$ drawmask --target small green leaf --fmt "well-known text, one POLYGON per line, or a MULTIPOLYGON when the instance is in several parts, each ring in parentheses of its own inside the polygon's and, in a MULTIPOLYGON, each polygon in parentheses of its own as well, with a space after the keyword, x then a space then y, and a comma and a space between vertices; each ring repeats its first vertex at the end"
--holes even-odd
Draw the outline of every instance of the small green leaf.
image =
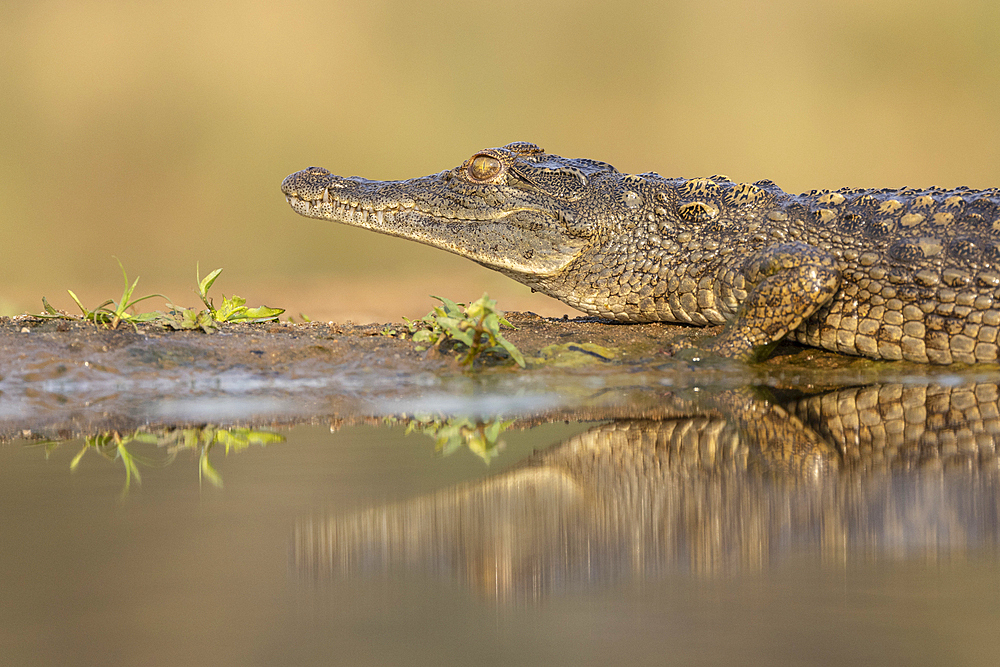
POLYGON ((475 343, 474 337, 472 332, 459 330, 454 328, 446 328, 452 338, 470 347, 472 347, 475 343))
POLYGON ((56 309, 52 307, 43 295, 42 300, 43 306, 47 314, 54 316, 60 316, 56 309))
POLYGON ((511 343, 502 337, 497 340, 499 344, 520 367, 524 368, 526 364, 522 353, 511 343))
POLYGON ((484 317, 482 322, 483 328, 493 336, 495 337, 500 335, 499 330, 500 325, 499 318, 495 313, 490 313, 484 317))
POLYGON ((207 299, 207 293, 218 277, 224 269, 220 268, 213 271, 204 278, 199 281, 199 293, 203 299, 207 299))
POLYGON ((431 331, 427 330, 420 330, 412 333, 412 341, 419 343, 432 343, 436 342, 436 337, 431 331))
MULTIPOLYGON (((132 304, 129 301, 137 285, 139 278, 137 277, 130 287, 128 286, 127 277, 126 278, 126 286, 119 304, 116 309, 122 312, 132 304)), ((137 302, 151 297, 147 296, 135 301, 137 302)))
MULTIPOLYGON (((83 306, 79 299, 72 290, 67 290, 69 294, 74 301, 84 314, 85 316, 90 314, 88 310, 83 306)), ((105 303, 110 303, 109 301, 105 303)))
POLYGON ((266 307, 268 306, 260 306, 255 308, 248 308, 245 313, 245 316, 250 319, 257 320, 273 320, 285 312, 285 309, 266 307))
POLYGON ((245 305, 246 300, 237 296, 228 299, 224 296, 222 306, 218 309, 212 312, 214 319, 219 322, 225 322, 234 321, 242 318, 247 309, 245 305))
POLYGON ((461 316, 461 305, 449 299, 432 295, 432 298, 438 299, 443 304, 445 313, 451 316, 461 316))

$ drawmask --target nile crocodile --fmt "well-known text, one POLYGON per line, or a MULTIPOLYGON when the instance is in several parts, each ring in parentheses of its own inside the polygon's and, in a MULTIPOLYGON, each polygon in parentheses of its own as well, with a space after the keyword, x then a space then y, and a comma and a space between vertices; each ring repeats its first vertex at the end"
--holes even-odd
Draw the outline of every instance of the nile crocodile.
POLYGON ((548 154, 532 143, 519 142, 480 151, 450 171, 404 181, 377 181, 335 175, 316 166, 287 176, 281 187, 293 209, 304 216, 331 220, 421 242, 471 259, 591 315, 627 322, 663 321, 701 325, 727 324, 719 336, 696 347, 721 356, 748 359, 764 357, 784 337, 809 345, 849 354, 943 364, 997 361, 1000 319, 1000 190, 965 189, 837 190, 788 195, 770 181, 737 184, 722 176, 695 179, 665 178, 653 173, 623 174, 607 163, 548 154))

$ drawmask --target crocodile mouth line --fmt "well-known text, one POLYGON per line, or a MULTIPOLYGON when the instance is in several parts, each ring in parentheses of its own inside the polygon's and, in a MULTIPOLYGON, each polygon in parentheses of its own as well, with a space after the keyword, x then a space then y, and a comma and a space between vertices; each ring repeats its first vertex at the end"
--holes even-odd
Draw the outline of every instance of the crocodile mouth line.
POLYGON ((339 200, 330 196, 329 189, 325 189, 322 198, 311 200, 305 200, 293 194, 286 194, 285 199, 297 213, 308 217, 335 220, 341 220, 356 224, 373 223, 380 225, 387 221, 392 219, 403 210, 415 208, 413 204, 402 204, 381 208, 367 207, 360 203, 352 203, 339 200))
MULTIPOLYGON (((380 226, 394 221, 395 217, 404 212, 409 212, 448 222, 498 222, 519 211, 528 209, 516 209, 486 213, 480 216, 471 215, 463 216, 451 210, 433 211, 422 208, 413 202, 404 202, 379 208, 360 202, 353 202, 332 196, 329 187, 323 190, 322 197, 312 200, 304 199, 293 193, 285 193, 285 199, 295 212, 306 217, 339 221, 355 225, 373 225, 380 226)), ((542 210, 535 210, 539 213, 549 213, 542 210)))

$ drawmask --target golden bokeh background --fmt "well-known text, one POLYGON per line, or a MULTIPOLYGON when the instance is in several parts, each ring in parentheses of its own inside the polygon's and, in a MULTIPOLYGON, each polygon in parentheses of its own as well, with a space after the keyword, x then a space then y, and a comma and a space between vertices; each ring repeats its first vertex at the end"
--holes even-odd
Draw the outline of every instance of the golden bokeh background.
POLYGON ((182 305, 196 305, 194 270, 225 269, 214 290, 323 319, 386 320, 425 313, 436 293, 462 301, 489 291, 504 306, 558 315, 571 310, 459 257, 397 239, 299 217, 290 211, 278 188, 285 175, 310 165, 381 179, 410 178, 451 168, 480 148, 528 139, 557 154, 605 160, 626 171, 691 177, 722 173, 738 180, 772 179, 789 193, 825 187, 1000 186, 1000 4, 986 1, 775 0, 591 2, 509 0, 501 3, 311 0, 275 2, 7 0, 0 10, 0 313, 38 312, 42 296, 69 310, 68 287, 92 305, 121 293, 118 257, 143 293, 163 292, 182 305))

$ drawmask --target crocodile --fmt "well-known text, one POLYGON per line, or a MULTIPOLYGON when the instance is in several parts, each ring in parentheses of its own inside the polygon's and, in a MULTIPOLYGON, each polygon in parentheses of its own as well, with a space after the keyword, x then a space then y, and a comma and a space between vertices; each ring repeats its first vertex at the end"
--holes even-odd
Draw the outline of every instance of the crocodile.
POLYGON ((782 338, 836 352, 873 358, 938 364, 997 362, 1000 317, 1000 189, 842 189, 790 195, 768 180, 740 184, 722 176, 690 179, 623 173, 603 161, 556 156, 527 141, 479 151, 454 169, 411 180, 380 181, 338 176, 314 166, 286 177, 281 188, 295 212, 413 240, 464 256, 593 316, 624 322, 672 322, 702 326, 725 325, 717 336, 703 339, 684 352, 750 360, 764 359, 782 338))

